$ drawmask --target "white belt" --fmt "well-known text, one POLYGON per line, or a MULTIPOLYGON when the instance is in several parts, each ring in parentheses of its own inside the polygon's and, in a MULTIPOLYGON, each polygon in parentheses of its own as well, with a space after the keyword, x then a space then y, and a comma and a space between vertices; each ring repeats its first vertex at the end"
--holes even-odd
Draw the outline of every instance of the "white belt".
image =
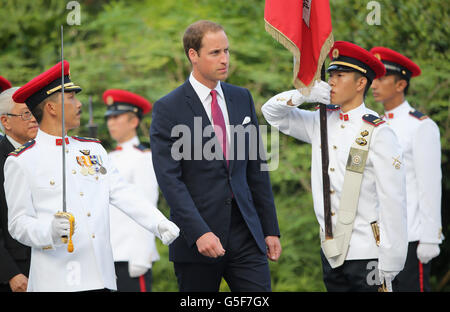
POLYGON ((336 268, 343 264, 346 258, 348 250, 354 222, 357 210, 361 185, 365 166, 368 155, 369 147, 373 131, 375 127, 369 123, 363 122, 362 126, 350 150, 347 163, 342 193, 339 208, 337 212, 337 220, 332 239, 326 239, 322 229, 320 232, 322 249, 331 267, 336 268))

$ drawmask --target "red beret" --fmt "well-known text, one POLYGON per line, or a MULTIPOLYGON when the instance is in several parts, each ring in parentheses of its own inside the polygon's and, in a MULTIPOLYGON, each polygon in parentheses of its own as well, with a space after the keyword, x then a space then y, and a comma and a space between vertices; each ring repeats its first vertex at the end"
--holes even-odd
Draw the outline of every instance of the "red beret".
POLYGON ((384 75, 386 71, 383 63, 368 51, 352 43, 343 41, 336 41, 329 54, 330 59, 332 60, 329 65, 328 71, 337 70, 348 70, 360 72, 364 75, 371 81, 384 75))
POLYGON ((1 76, 0 77, 0 93, 7 89, 11 88, 12 86, 10 82, 5 78, 1 76))
POLYGON ((374 47, 369 51, 376 57, 385 65, 387 71, 399 72, 399 74, 406 76, 408 79, 412 77, 419 76, 421 73, 419 66, 405 56, 393 50, 383 47, 374 47))
MULTIPOLYGON (((18 103, 26 103, 30 110, 31 110, 45 99, 54 93, 62 90, 61 81, 61 62, 60 62, 51 68, 34 78, 16 91, 13 95, 13 100, 18 103)), ((64 60, 64 87, 65 91, 73 91, 77 92, 82 91, 80 87, 71 82, 70 77, 69 63, 64 60)))
POLYGON ((149 112, 152 108, 152 104, 147 100, 143 97, 134 93, 125 90, 117 89, 109 89, 103 93, 103 100, 106 105, 108 105, 108 109, 105 114, 105 118, 111 115, 117 115, 129 111, 137 113, 140 117, 145 114, 149 112))

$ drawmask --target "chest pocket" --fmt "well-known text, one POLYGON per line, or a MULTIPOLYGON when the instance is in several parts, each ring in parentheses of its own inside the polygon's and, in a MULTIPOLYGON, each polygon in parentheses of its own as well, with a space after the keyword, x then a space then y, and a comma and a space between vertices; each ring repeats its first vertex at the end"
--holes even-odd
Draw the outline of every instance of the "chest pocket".
POLYGON ((57 210, 56 204, 60 206, 62 198, 62 176, 59 175, 41 174, 36 182, 34 186, 34 191, 32 191, 32 198, 34 206, 38 209, 35 209, 40 212, 49 213, 54 214, 57 210))

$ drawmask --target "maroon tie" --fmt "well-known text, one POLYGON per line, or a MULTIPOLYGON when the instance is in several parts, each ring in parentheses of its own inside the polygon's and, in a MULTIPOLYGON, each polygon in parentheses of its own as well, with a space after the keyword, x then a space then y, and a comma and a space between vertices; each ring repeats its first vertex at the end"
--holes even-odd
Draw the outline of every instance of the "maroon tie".
POLYGON ((212 120, 214 125, 214 129, 217 137, 219 141, 224 155, 227 162, 227 166, 229 165, 229 161, 227 155, 227 141, 226 128, 223 115, 217 100, 217 91, 213 89, 210 93, 212 98, 211 104, 211 108, 212 120))

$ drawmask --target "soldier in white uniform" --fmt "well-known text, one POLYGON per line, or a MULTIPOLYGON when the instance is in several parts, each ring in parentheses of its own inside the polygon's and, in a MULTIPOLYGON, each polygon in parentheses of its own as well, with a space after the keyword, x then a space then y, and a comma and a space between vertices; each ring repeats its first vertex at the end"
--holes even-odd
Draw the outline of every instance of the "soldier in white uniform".
POLYGON ((422 113, 414 109, 405 98, 411 78, 420 75, 421 71, 418 65, 400 53, 384 47, 375 47, 370 51, 385 64, 387 75, 373 81, 372 87, 373 95, 376 101, 383 103, 385 110, 384 119, 396 133, 403 150, 403 159, 406 172, 407 205, 408 227, 408 254, 404 270, 398 276, 393 285, 396 291, 430 291, 429 279, 431 260, 439 255, 440 251, 439 245, 443 240, 441 220, 441 181, 442 177, 441 168, 441 157, 440 134, 439 129, 435 122, 422 113))
MULTIPOLYGON (((13 100, 19 103, 25 102, 41 126, 35 139, 27 143, 9 155, 5 164, 5 175, 9 177, 5 182, 5 190, 8 207, 8 228, 12 237, 24 244, 32 247, 31 265, 28 286, 28 291, 65 291, 116 290, 116 284, 114 266, 110 241, 109 205, 113 204, 161 239, 165 244, 169 244, 178 236, 179 228, 171 222, 145 197, 135 191, 135 187, 125 181, 109 161, 106 152, 98 140, 78 137, 65 137, 66 152, 65 156, 66 194, 67 211, 70 215, 55 214, 63 208, 62 153, 62 124, 61 62, 47 71, 36 77, 14 93, 13 100), (62 236, 68 236, 69 245, 62 243, 62 236), (72 240, 74 249, 70 249, 72 240)), ((80 126, 81 104, 74 95, 82 89, 69 80, 69 63, 64 61, 64 92, 65 122, 67 131, 80 126)))
POLYGON ((390 282, 403 268, 407 250, 405 176, 403 166, 399 165, 402 157, 400 146, 394 133, 376 114, 364 105, 364 97, 372 80, 383 75, 385 71, 383 64, 367 51, 351 43, 337 41, 331 51, 330 56, 332 60, 328 69, 330 74, 329 85, 324 82, 316 83, 312 89, 310 95, 306 96, 296 90, 287 91, 273 97, 263 105, 262 111, 268 123, 277 128, 282 132, 312 145, 312 170, 311 174, 314 208, 320 227, 322 264, 324 281, 328 291, 378 291, 381 278, 389 286, 390 282), (304 102, 330 103, 330 98, 333 105, 327 105, 327 114, 330 190, 333 239, 326 239, 324 233, 324 213, 322 177, 320 128, 319 111, 313 112, 297 108, 304 102), (354 151, 366 150, 359 154, 354 151), (360 178, 359 182, 355 179, 355 175, 360 178))
MULTIPOLYGON (((110 136, 117 142, 117 147, 109 155, 111 162, 125 179, 132 184, 156 207, 159 193, 157 181, 153 168, 150 149, 139 141, 137 130, 143 116, 151 110, 151 103, 141 96, 125 90, 111 89, 104 92, 103 99, 108 108, 105 115, 110 136)), ((111 241, 116 271, 118 291, 138 291, 142 292, 151 291, 152 281, 152 263, 160 259, 156 246, 154 235, 146 230, 117 208, 111 205, 111 241)))

